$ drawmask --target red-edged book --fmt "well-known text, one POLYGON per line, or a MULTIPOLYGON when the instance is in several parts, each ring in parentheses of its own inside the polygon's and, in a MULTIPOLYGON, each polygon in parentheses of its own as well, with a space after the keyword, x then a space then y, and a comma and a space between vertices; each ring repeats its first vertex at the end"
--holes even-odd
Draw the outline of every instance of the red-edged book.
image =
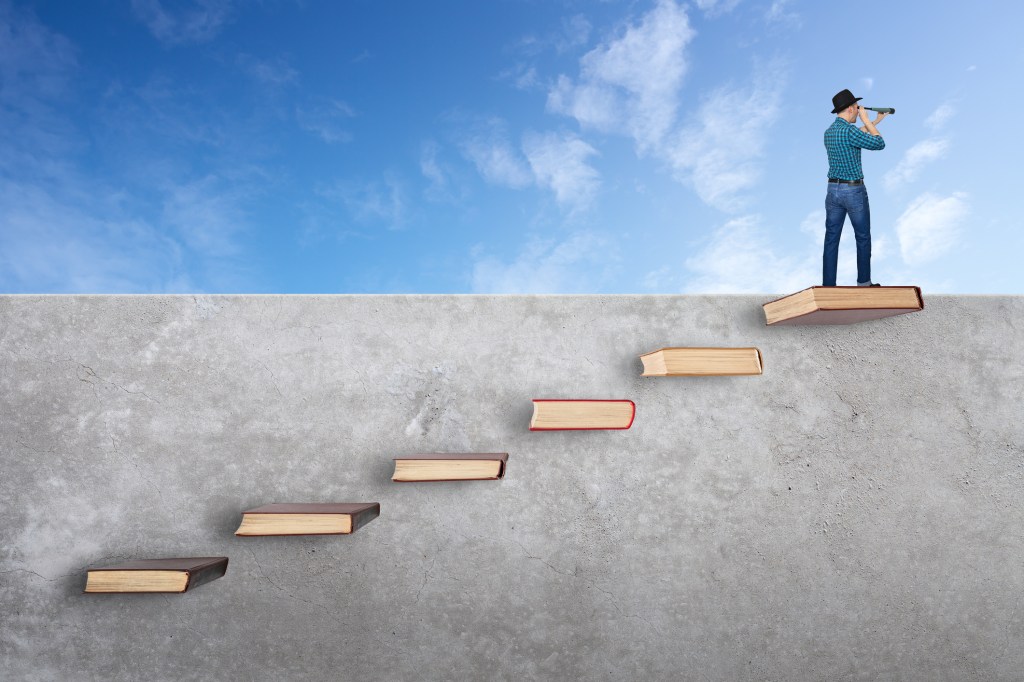
POLYGON ((530 425, 530 431, 569 430, 622 430, 629 429, 635 417, 635 405, 632 400, 548 399, 533 399, 534 410, 530 425))
POLYGON ((243 512, 242 522, 235 534, 239 536, 316 535, 329 535, 350 534, 380 515, 380 503, 290 503, 288 504, 270 504, 243 512))
POLYGON ((228 557, 197 557, 193 558, 171 558, 133 561, 95 569, 88 570, 85 593, 182 593, 225 575, 228 562, 228 557))
POLYGON ((508 453, 430 453, 408 455, 394 458, 395 468, 392 480, 398 482, 485 480, 495 480, 504 477, 508 453))

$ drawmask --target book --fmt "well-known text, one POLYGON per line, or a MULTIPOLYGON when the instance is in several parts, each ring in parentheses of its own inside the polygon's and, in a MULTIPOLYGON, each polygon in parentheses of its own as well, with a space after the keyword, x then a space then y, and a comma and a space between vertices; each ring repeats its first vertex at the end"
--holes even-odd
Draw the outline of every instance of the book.
POLYGON ((228 557, 195 557, 140 560, 89 570, 84 593, 182 593, 225 575, 228 562, 228 557))
POLYGON ((534 409, 530 424, 530 431, 559 430, 592 430, 597 429, 620 430, 629 429, 635 417, 635 405, 632 400, 542 399, 533 399, 534 409))
POLYGON ((668 347, 639 356, 644 366, 643 376, 709 376, 732 375, 762 375, 762 356, 758 348, 714 348, 692 347, 668 347))
POLYGON ((770 302, 763 305, 767 325, 826 324, 845 324, 881 318, 923 310, 924 305, 920 288, 915 286, 891 286, 871 287, 841 286, 833 287, 815 286, 770 302))
POLYGON ((350 534, 380 515, 380 503, 290 503, 288 504, 270 504, 243 512, 242 522, 234 535, 238 536, 315 535, 350 534))
POLYGON ((395 468, 392 480, 402 482, 425 481, 491 480, 499 479, 504 476, 508 453, 433 453, 408 455, 394 458, 395 468))

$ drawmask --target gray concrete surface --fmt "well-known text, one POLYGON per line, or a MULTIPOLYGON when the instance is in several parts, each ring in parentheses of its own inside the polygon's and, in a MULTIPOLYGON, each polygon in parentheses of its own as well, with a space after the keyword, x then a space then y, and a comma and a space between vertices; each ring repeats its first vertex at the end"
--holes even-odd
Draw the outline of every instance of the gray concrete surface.
POLYGON ((927 297, 924 312, 854 326, 765 328, 760 305, 774 296, 0 297, 0 678, 7 680, 333 680, 546 679, 631 680, 1024 680, 1024 444, 1023 297, 927 297), (227 576, 183 596, 83 596, 84 570, 127 558, 222 554, 231 557, 227 576), (350 537, 241 539, 232 535, 243 509, 276 501, 380 501, 383 515, 350 537), (639 354, 668 345, 759 346, 766 369, 758 378, 641 379, 639 354), (390 457, 430 451, 508 451, 508 475, 500 482, 393 484, 390 457), (630 431, 530 433, 528 425, 533 397, 630 398, 638 405, 630 431))

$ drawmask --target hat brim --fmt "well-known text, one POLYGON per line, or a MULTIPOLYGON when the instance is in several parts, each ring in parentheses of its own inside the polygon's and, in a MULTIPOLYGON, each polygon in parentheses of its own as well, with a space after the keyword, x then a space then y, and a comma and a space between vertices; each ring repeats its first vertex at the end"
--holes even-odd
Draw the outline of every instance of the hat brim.
POLYGON ((841 107, 837 107, 833 109, 831 113, 835 114, 849 106, 864 98, 861 97, 856 97, 853 101, 845 104, 841 107))

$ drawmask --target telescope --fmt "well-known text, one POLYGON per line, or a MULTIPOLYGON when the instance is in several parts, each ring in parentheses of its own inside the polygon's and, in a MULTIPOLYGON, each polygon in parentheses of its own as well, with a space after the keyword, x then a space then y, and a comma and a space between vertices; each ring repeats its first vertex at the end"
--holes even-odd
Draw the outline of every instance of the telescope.
POLYGON ((864 109, 880 113, 889 114, 895 114, 895 108, 873 107, 863 107, 864 109))

